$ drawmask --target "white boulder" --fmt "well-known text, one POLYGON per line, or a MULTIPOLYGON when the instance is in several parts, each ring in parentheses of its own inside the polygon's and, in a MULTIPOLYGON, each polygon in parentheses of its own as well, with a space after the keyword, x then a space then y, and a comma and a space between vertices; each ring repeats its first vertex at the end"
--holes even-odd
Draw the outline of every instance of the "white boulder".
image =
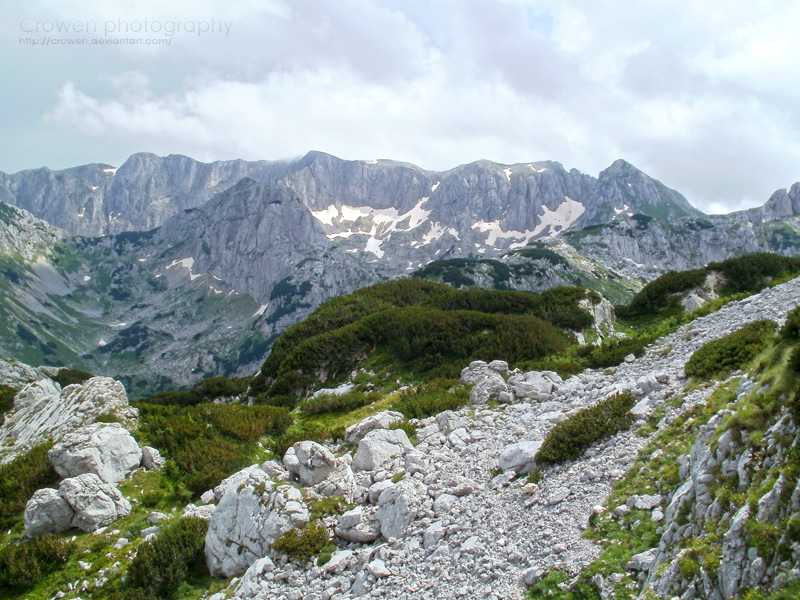
POLYGON ((284 465, 289 473, 304 486, 313 486, 326 479, 334 470, 337 464, 336 457, 322 445, 313 441, 302 441, 295 443, 292 447, 293 452, 287 451, 284 461, 284 465))
POLYGON ((357 444, 371 431, 378 429, 389 429, 393 424, 402 422, 405 419, 402 413, 395 411, 382 411, 346 428, 345 433, 345 441, 351 444, 357 444))
POLYGON ((104 482, 95 473, 85 473, 73 478, 64 479, 60 484, 59 493, 74 511, 71 525, 87 532, 91 532, 131 513, 131 505, 116 488, 109 484, 104 482))
POLYGON ((380 529, 383 536, 388 539, 392 538, 399 539, 404 536, 408 527, 418 514, 428 499, 426 486, 416 480, 407 478, 383 491, 378 500, 377 518, 380 523, 380 529))
POLYGON ((501 453, 498 460, 500 468, 504 471, 513 471, 517 473, 527 473, 532 471, 536 468, 535 457, 542 445, 542 441, 523 441, 506 446, 501 453))
POLYGON ((371 471, 378 468, 390 465, 395 458, 402 457, 407 450, 412 450, 413 446, 404 431, 400 429, 392 430, 379 429, 369 432, 359 443, 353 462, 353 470, 371 471))
POLYGON ((502 393, 508 393, 509 389, 503 377, 498 374, 486 378, 475 385, 470 394, 470 403, 474 405, 481 405, 486 403, 491 399, 496 399, 502 393))
POLYGON ((129 472, 139 467, 142 461, 142 451, 131 434, 118 423, 96 423, 81 428, 67 435, 49 451, 48 458, 59 475, 65 478, 74 477, 86 473, 94 473, 105 482, 115 484, 123 480, 129 472))
POLYGON ((346 541, 364 543, 371 542, 377 539, 380 535, 381 531, 380 524, 375 515, 376 508, 367 508, 363 506, 359 506, 346 512, 340 516, 335 530, 335 534, 346 541))
POLYGON ((25 535, 29 538, 36 538, 45 534, 56 534, 70 529, 74 512, 71 507, 55 489, 45 488, 36 491, 26 505, 24 513, 25 535))
POLYGON ((206 563, 212 576, 230 577, 243 574, 257 559, 268 556, 272 543, 291 529, 304 526, 309 520, 308 510, 298 489, 287 484, 274 484, 263 470, 250 468, 243 477, 237 478, 238 485, 228 485, 210 521, 205 546, 206 563))
POLYGON ((165 464, 165 460, 157 449, 150 446, 143 446, 141 449, 142 453, 141 464, 142 467, 148 470, 157 470, 162 468, 165 464))

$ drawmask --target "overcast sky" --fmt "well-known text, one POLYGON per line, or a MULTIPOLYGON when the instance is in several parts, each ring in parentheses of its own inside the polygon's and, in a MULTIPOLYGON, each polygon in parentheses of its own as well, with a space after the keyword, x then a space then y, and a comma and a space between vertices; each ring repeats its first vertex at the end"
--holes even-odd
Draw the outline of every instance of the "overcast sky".
POLYGON ((118 165, 136 151, 185 154, 201 160, 289 158, 317 149, 347 159, 393 158, 438 171, 482 158, 508 164, 552 159, 594 176, 621 157, 680 192, 705 212, 725 212, 762 204, 772 192, 800 180, 800 4, 795 0, 373 0, 177 0, 122 0, 114 3, 98 0, 5 0, 0 32, 0 133, 0 170, 10 172, 42 166, 62 168, 96 161, 118 165), (107 44, 125 39, 141 40, 135 44, 107 44), (83 38, 85 45, 67 44, 83 38))

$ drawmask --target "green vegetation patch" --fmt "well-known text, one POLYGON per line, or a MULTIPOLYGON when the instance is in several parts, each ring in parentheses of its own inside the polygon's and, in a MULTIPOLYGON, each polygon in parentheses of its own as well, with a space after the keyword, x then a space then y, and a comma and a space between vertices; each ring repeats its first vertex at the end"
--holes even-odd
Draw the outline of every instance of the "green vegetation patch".
POLYGON ((138 404, 140 415, 140 434, 147 442, 162 451, 168 459, 168 472, 174 480, 194 495, 198 495, 217 484, 224 478, 250 464, 256 440, 265 435, 281 435, 293 421, 286 409, 268 406, 246 406, 239 404, 207 404, 192 406, 138 404))
POLYGON ((53 379, 56 382, 63 388, 73 384, 80 384, 95 376, 89 372, 73 369, 61 368, 53 379))
POLYGON ((47 574, 60 568, 68 561, 73 551, 73 546, 70 542, 47 535, 35 540, 9 544, 0 548, 0 588, 14 589, 18 591, 26 589, 34 585, 47 574))
POLYGON ((171 521, 156 538, 141 544, 127 571, 127 579, 122 591, 121 600, 137 600, 141 598, 156 598, 167 600, 175 598, 180 586, 193 575, 206 575, 204 543, 208 525, 205 520, 198 518, 181 518, 171 521))
POLYGON ((325 394, 312 398, 308 398, 301 402, 299 406, 300 411, 307 415, 314 415, 332 412, 345 411, 351 411, 371 404, 381 399, 381 394, 373 392, 372 393, 358 392, 356 391, 343 394, 325 394))
POLYGON ((753 359, 767 347, 773 336, 776 326, 775 322, 768 320, 760 320, 749 324, 727 336, 707 343, 694 352, 685 366, 686 376, 693 377, 708 378, 714 375, 731 371, 742 367, 753 359))
POLYGON ((459 380, 436 379, 426 384, 405 390, 398 395, 391 405, 391 410, 400 412, 408 419, 421 419, 435 415, 446 410, 458 410, 469 403, 469 387, 461 385, 459 380))
POLYGON ((455 290, 447 286, 416 279, 402 279, 372 286, 325 303, 306 320, 290 328, 276 340, 271 353, 251 386, 251 394, 267 393, 267 397, 299 396, 321 381, 334 380, 347 374, 369 355, 377 351, 385 355, 389 363, 415 374, 428 374, 427 378, 456 373, 471 360, 488 356, 514 362, 539 359, 564 350, 572 342, 563 329, 580 330, 592 324, 592 317, 578 303, 585 298, 595 298, 596 294, 581 288, 556 288, 540 294, 521 292, 477 290, 455 290))
POLYGON ((59 478, 46 456, 53 443, 48 443, 34 447, 24 454, 0 466, 0 528, 8 528, 22 512, 27 502, 35 491, 41 488, 46 487, 57 482, 59 478))
POLYGON ((555 425, 549 432, 535 458, 537 464, 546 465, 576 459, 596 441, 609 437, 618 432, 629 428, 633 420, 629 410, 636 404, 635 397, 628 391, 610 397, 590 407, 577 412, 564 421, 555 425))
POLYGON ((330 535, 327 529, 318 522, 312 521, 301 529, 293 528, 273 542, 272 547, 275 551, 279 552, 300 563, 309 563, 313 557, 319 556, 330 546, 330 535))

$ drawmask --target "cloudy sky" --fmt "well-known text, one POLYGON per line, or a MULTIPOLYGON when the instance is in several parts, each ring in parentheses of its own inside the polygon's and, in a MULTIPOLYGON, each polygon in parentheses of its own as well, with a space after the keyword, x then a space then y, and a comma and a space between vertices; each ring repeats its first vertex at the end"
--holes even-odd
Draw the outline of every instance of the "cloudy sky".
POLYGON ((31 0, 25 3, 2 0, 4 8, 0 29, 0 74, 4 83, 0 104, 0 171, 11 172, 45 165, 57 169, 96 161, 118 165, 134 152, 177 153, 200 159, 282 159, 320 150, 348 159, 394 158, 438 171, 483 158, 507 164, 551 159, 594 176, 621 157, 680 192, 705 212, 726 212, 764 203, 771 193, 800 179, 800 3, 794 0, 280 0, 135 0, 31 0))

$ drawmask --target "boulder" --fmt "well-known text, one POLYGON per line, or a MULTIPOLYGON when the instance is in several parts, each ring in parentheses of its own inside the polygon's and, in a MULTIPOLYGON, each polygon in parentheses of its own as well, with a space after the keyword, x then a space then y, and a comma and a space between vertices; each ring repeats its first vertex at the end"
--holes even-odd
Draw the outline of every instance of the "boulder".
POLYGON ((510 392, 504 379, 498 374, 486 378, 480 382, 476 384, 470 393, 470 403, 474 405, 480 405, 485 404, 488 400, 498 398, 499 394, 503 392, 510 392))
POLYGON ((380 524, 375 517, 375 511, 374 507, 371 509, 360 506, 341 515, 335 529, 335 534, 346 541, 364 543, 375 541, 381 534, 380 524))
POLYGON ((498 460, 500 468, 504 471, 513 471, 517 473, 528 473, 534 470, 536 466, 535 457, 542 445, 542 441, 523 441, 506 446, 501 453, 498 460))
POLYGON ((469 422, 463 417, 458 415, 451 410, 447 410, 440 413, 436 416, 436 423, 440 431, 445 434, 448 434, 457 429, 462 428, 466 428, 469 422))
POLYGON ((45 534, 57 534, 70 529, 74 512, 71 507, 55 489, 45 488, 36 491, 26 505, 24 513, 25 536, 29 538, 36 538, 45 534))
POLYGON ((225 479, 213 489, 213 494, 216 501, 220 501, 228 489, 232 487, 236 487, 254 473, 259 474, 265 472, 257 465, 251 465, 251 466, 237 472, 225 479))
POLYGON ((466 385, 476 385, 490 377, 502 377, 508 373, 508 364, 504 361, 497 360, 487 363, 479 360, 471 362, 469 366, 463 369, 461 373, 461 382, 466 385))
POLYGON ((44 379, 28 384, 15 396, 15 410, 7 415, 4 423, 0 430, 0 457, 7 460, 48 439, 60 440, 68 433, 80 427, 91 424, 99 414, 111 413, 126 419, 136 418, 138 412, 128 404, 124 388, 120 382, 106 377, 93 377, 82 384, 71 385, 61 389, 52 380, 44 379))
POLYGON ((94 473, 84 473, 76 477, 64 479, 60 484, 59 493, 74 511, 71 525, 87 532, 91 532, 131 513, 131 505, 115 487, 103 481, 94 473))
POLYGON ((345 441, 351 444, 357 444, 371 431, 378 429, 388 429, 394 424, 404 421, 404 417, 402 413, 394 411, 382 411, 346 428, 345 433, 345 441))
POLYGON ((275 565, 271 559, 265 556, 253 562, 242 577, 236 589, 235 597, 242 598, 254 598, 261 590, 261 584, 267 575, 276 569, 275 565))
POLYGON ((142 453, 141 466, 148 470, 157 470, 162 468, 165 464, 165 460, 157 449, 150 446, 143 446, 141 449, 142 453))
POLYGON ((655 561, 659 551, 658 548, 654 548, 632 556, 630 560, 626 565, 626 569, 633 571, 649 571, 649 570, 655 561))
POLYGON ((313 486, 327 478, 336 468, 336 458, 332 453, 319 443, 312 441, 302 441, 296 443, 292 446, 293 454, 288 451, 284 459, 284 465, 289 473, 304 486, 313 486))
POLYGON ((423 507, 427 499, 427 488, 421 483, 413 479, 406 479, 388 488, 382 492, 378 500, 377 518, 380 523, 380 530, 383 536, 388 539, 392 538, 399 539, 403 537, 412 521, 417 518, 419 512, 423 507))
POLYGON ((524 374, 510 378, 508 384, 511 389, 517 398, 545 400, 549 399, 554 389, 554 384, 552 380, 541 373, 536 371, 532 371, 524 374))
POLYGON ((309 520, 308 510, 298 489, 287 484, 274 484, 264 471, 250 467, 236 477, 237 485, 228 485, 210 521, 205 543, 206 563, 212 576, 230 577, 244 573, 255 561, 268 555, 273 542, 291 529, 304 526, 309 520))
POLYGON ((407 450, 412 450, 413 446, 404 431, 400 429, 394 430, 381 430, 370 431, 359 443, 353 462, 353 470, 370 471, 383 466, 391 465, 394 458, 402 457, 407 450))
POLYGON ((142 451, 131 434, 118 423, 96 423, 81 428, 67 435, 48 452, 48 458, 60 476, 66 478, 74 477, 86 473, 93 473, 106 483, 116 484, 123 480, 129 472, 139 467, 142 461, 142 451))

